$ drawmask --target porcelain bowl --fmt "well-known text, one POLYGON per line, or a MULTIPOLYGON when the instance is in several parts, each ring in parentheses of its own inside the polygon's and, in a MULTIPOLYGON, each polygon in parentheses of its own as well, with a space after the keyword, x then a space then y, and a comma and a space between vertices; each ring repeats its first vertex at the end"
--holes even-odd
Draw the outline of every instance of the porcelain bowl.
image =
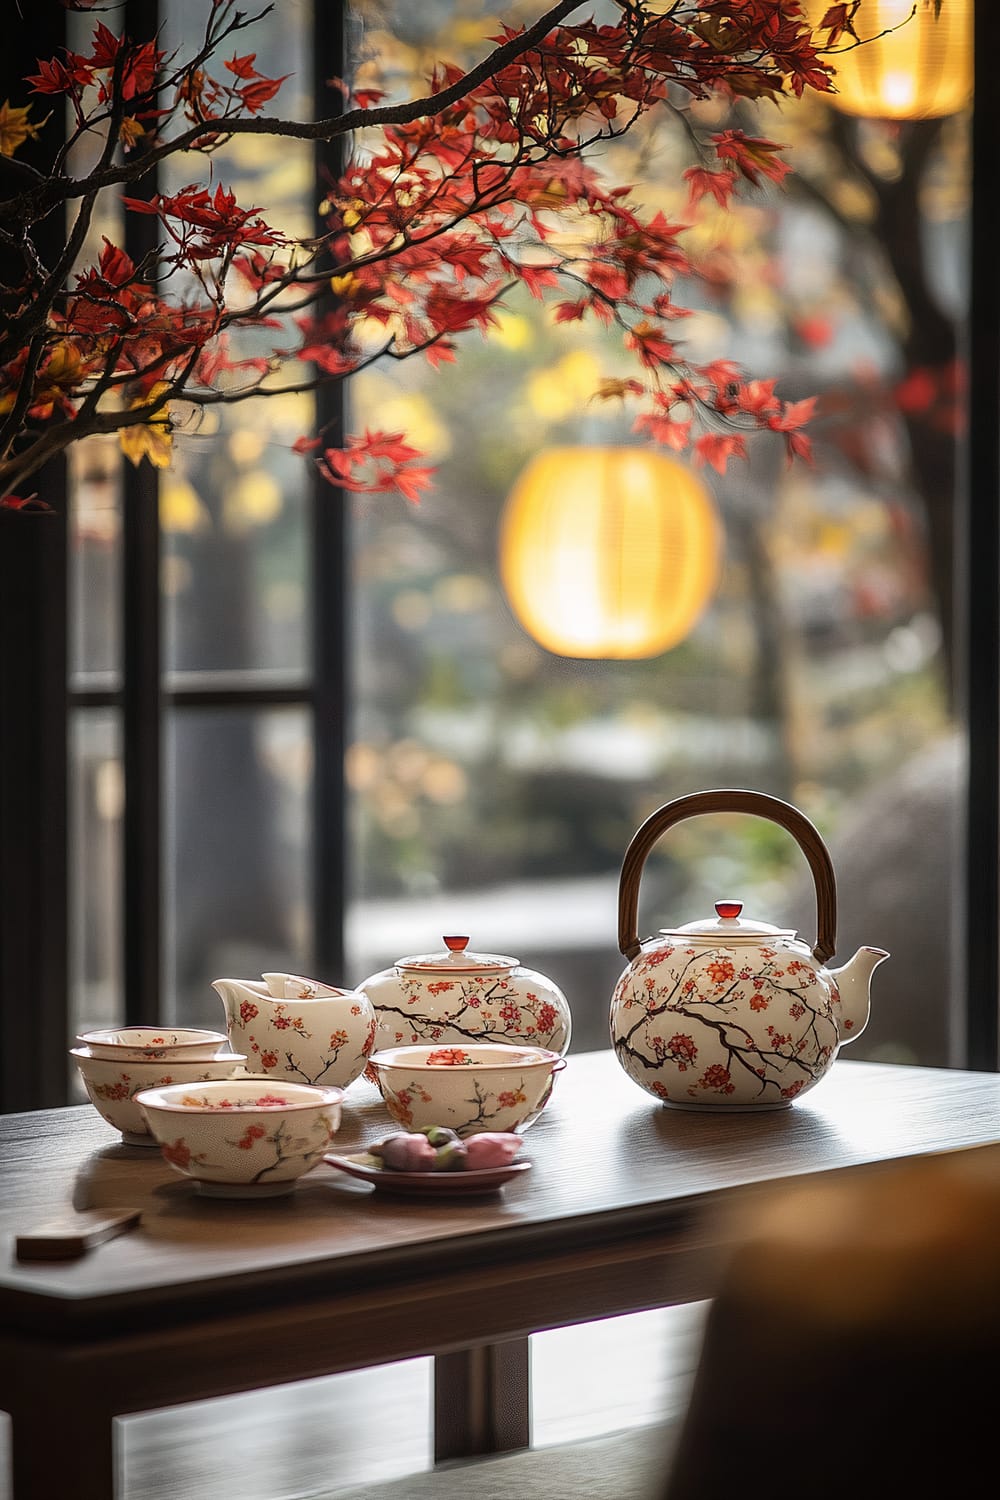
POLYGON ((522 1132, 534 1122, 550 1098, 556 1073, 567 1065, 561 1054, 546 1048, 499 1043, 461 1045, 410 1045, 382 1050, 371 1055, 370 1068, 391 1117, 409 1131, 421 1131, 434 1124, 450 1127, 462 1137, 482 1132, 522 1132))
POLYGON ((93 1057, 125 1062, 151 1061, 210 1060, 229 1045, 226 1033, 208 1029, 140 1026, 127 1026, 118 1028, 105 1028, 81 1033, 76 1038, 76 1046, 88 1048, 93 1057))
POLYGON ((210 1196, 231 1197, 273 1196, 291 1191, 296 1180, 322 1160, 340 1123, 344 1089, 275 1081, 257 1076, 187 1085, 181 1084, 144 1090, 136 1099, 165 1160, 181 1175, 195 1181, 200 1192, 210 1196))
POLYGON ((75 1047, 69 1051, 81 1076, 91 1102, 108 1124, 120 1132, 128 1144, 156 1145, 135 1096, 142 1090, 177 1083, 190 1087, 206 1080, 224 1080, 243 1070, 247 1058, 228 1049, 200 1059, 135 1061, 94 1056, 87 1047, 75 1047))

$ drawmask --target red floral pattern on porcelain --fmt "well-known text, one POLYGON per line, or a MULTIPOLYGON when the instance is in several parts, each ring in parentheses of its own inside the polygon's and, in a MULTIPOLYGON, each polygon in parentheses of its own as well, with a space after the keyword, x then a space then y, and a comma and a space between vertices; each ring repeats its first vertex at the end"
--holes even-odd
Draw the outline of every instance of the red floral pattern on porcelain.
POLYGON ((611 1040, 620 1064, 637 1084, 665 1104, 686 1109, 746 1110, 784 1108, 812 1088, 830 1068, 842 1043, 860 1036, 869 1018, 871 978, 875 968, 890 955, 883 949, 865 945, 837 969, 824 966, 837 948, 836 879, 828 850, 815 826, 794 806, 770 795, 747 789, 723 788, 682 795, 652 812, 632 837, 622 862, 618 901, 619 951, 630 961, 614 988, 610 1010, 611 1040), (809 863, 815 889, 817 936, 811 948, 793 931, 744 915, 741 900, 717 899, 714 916, 667 928, 642 942, 638 927, 639 882, 647 858, 658 839, 677 824, 696 815, 741 813, 769 820, 790 833, 809 863))
POLYGON ((220 979, 212 982, 226 1009, 227 1029, 231 1045, 248 1054, 248 1071, 270 1075, 280 1082, 294 1081, 311 1085, 345 1087, 362 1074, 375 1043, 377 1020, 371 1000, 362 992, 337 988, 286 974, 268 974, 260 981, 220 979))
POLYGON ((358 987, 371 998, 378 1020, 374 1050, 426 1043, 461 1044, 491 1042, 519 1042, 565 1053, 569 1046, 572 1026, 569 1003, 559 987, 543 975, 520 964, 516 957, 468 952, 466 937, 447 937, 445 951, 401 959, 363 981, 358 987))
POLYGON ((262 1092, 259 1079, 233 1079, 192 1088, 174 1086, 142 1091, 138 1100, 166 1161, 178 1172, 207 1188, 224 1187, 234 1190, 286 1190, 322 1159, 340 1123, 343 1090, 293 1084, 262 1092))
POLYGON ((135 1100, 136 1094, 145 1089, 179 1083, 193 1084, 209 1080, 228 1079, 244 1067, 247 1057, 226 1051, 208 1059, 191 1060, 149 1061, 135 1060, 124 1065, 111 1059, 92 1056, 87 1048, 74 1048, 70 1053, 82 1078, 90 1100, 107 1123, 127 1137, 148 1137, 146 1120, 135 1100))
POLYGON ((611 1001, 613 1045, 620 1062, 631 1078, 665 1103, 685 1106, 784 1106, 814 1085, 827 1071, 849 1026, 843 1021, 839 988, 831 972, 806 961, 793 944, 738 946, 668 943, 640 956, 621 974, 611 1001))
POLYGON ((517 1133, 531 1126, 549 1100, 556 1074, 567 1065, 564 1058, 550 1049, 494 1043, 472 1044, 467 1048, 408 1045, 374 1054, 370 1066, 389 1114, 407 1130, 420 1131, 431 1125, 451 1126, 461 1137, 487 1131, 517 1133))

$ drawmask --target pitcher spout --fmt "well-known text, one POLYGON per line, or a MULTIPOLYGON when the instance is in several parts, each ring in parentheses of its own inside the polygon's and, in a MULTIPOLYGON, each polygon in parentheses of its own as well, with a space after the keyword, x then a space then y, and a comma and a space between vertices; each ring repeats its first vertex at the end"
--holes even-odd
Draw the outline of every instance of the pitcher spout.
POLYGON ((227 1022, 230 1027, 240 1024, 242 1019, 241 1007, 248 1002, 256 1006, 267 996, 266 986, 258 986, 246 981, 227 978, 212 980, 212 986, 221 998, 226 1014, 227 1022))
POLYGON ((839 990, 841 1005, 842 1042, 848 1042, 859 1036, 867 1025, 870 1014, 870 984, 875 968, 890 956, 886 949, 870 946, 862 946, 844 966, 829 971, 839 990))

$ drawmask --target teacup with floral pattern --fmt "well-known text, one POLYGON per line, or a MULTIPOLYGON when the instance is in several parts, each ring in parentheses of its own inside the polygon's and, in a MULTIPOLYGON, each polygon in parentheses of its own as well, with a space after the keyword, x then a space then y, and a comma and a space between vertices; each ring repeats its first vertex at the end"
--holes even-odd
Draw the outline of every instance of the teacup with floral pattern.
POLYGON ((136 1098, 137 1094, 146 1089, 174 1084, 193 1085, 210 1080, 228 1079, 245 1070, 246 1056, 226 1049, 204 1058, 142 1059, 95 1057, 87 1047, 70 1048, 70 1054, 80 1074, 90 1100, 105 1121, 120 1132, 127 1144, 156 1146, 136 1098))
POLYGON ((370 1067, 391 1117, 409 1131, 421 1131, 432 1125, 448 1126, 464 1137, 482 1132, 522 1132, 535 1121, 551 1095, 556 1073, 567 1065, 561 1054, 547 1048, 500 1043, 483 1043, 463 1045, 410 1045, 377 1051, 370 1059, 370 1067))
POLYGON ((270 1196, 291 1191, 297 1179, 320 1162, 340 1124, 343 1088, 324 1088, 251 1076, 190 1086, 180 1085, 143 1091, 136 1099, 165 1159, 176 1172, 195 1181, 200 1191, 208 1195, 237 1197, 270 1196))

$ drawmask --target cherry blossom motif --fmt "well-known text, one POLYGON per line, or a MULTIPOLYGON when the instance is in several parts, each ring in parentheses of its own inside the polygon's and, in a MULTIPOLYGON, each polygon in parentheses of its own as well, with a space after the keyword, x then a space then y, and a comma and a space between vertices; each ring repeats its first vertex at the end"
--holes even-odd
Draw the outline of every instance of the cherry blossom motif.
MULTIPOLYGON (((477 1077, 471 1080, 471 1095, 463 1101, 463 1106, 468 1109, 467 1128, 475 1130, 501 1129, 512 1130, 520 1127, 527 1111, 518 1112, 521 1106, 527 1106, 527 1096, 522 1082, 512 1089, 493 1092, 485 1081, 477 1077)), ((416 1096, 425 1104, 432 1104, 435 1097, 414 1080, 403 1089, 391 1089, 383 1078, 382 1087, 384 1100, 391 1115, 401 1123, 413 1126, 412 1102, 416 1096)), ((442 1119, 448 1118, 447 1110, 442 1106, 442 1119)), ((547 1100, 547 1093, 539 1107, 547 1100)))
POLYGON ((569 1005, 557 991, 558 1001, 534 988, 514 982, 505 975, 476 975, 452 980, 426 979, 416 973, 406 973, 371 991, 379 1022, 376 1047, 434 1042, 524 1041, 558 1051, 568 1045, 570 1030, 569 1005))
POLYGON ((426 1061, 431 1065, 442 1065, 453 1066, 457 1065, 468 1066, 472 1065, 473 1060, 465 1050, 455 1047, 437 1049, 428 1054, 426 1061))
POLYGON ((830 975, 799 956, 764 942, 747 955, 726 947, 668 948, 642 955, 620 976, 612 1001, 612 1028, 616 1053, 625 1070, 640 1086, 665 1103, 705 1107, 759 1104, 782 1107, 817 1082, 829 1066, 848 1027, 842 1021, 838 988, 830 975))
POLYGON ((297 983, 304 993, 291 1003, 268 996, 227 1000, 229 1039, 235 1050, 253 1056, 252 1070, 275 1075, 283 1080, 315 1085, 345 1087, 361 1074, 376 1041, 377 1019, 372 1003, 361 992, 337 991, 329 994, 317 993, 312 981, 297 983))
POLYGON ((393 1089, 382 1083, 382 1088, 384 1101, 389 1114, 400 1123, 410 1127, 413 1122, 412 1104, 415 1097, 420 1099, 422 1103, 431 1103, 433 1096, 425 1091, 421 1085, 415 1082, 408 1088, 393 1089))
POLYGON ((727 1068, 717 1064, 707 1068, 699 1080, 699 1085, 702 1089, 711 1090, 724 1094, 732 1094, 735 1090, 730 1073, 727 1068))
POLYGON ((651 1037, 651 1044, 655 1055, 660 1062, 668 1058, 675 1062, 679 1072, 685 1072, 696 1059, 698 1050, 693 1038, 687 1035, 675 1034, 666 1043, 662 1037, 656 1036, 651 1037))
POLYGON ((715 985, 721 985, 733 979, 735 975, 735 968, 731 959, 727 957, 714 960, 706 966, 706 970, 715 985))
POLYGON ((191 1159, 191 1152, 183 1138, 179 1138, 172 1143, 164 1143, 161 1147, 161 1153, 166 1161, 183 1168, 187 1167, 191 1159))

